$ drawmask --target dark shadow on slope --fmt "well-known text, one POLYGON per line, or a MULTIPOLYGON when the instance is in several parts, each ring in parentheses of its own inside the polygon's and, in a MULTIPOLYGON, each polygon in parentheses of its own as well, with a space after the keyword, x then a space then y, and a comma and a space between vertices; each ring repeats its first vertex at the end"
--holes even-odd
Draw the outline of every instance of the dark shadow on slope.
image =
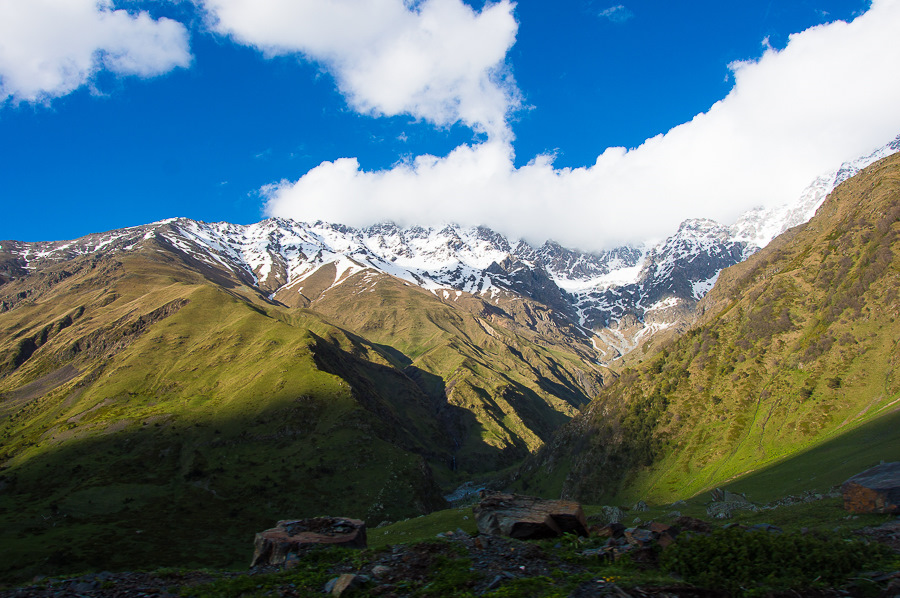
POLYGON ((388 345, 375 343, 368 340, 370 344, 390 357, 403 367, 409 366, 413 363, 411 359, 403 353, 395 348, 388 345))
POLYGON ((754 502, 768 502, 787 495, 798 494, 808 490, 821 492, 841 484, 849 478, 882 462, 900 461, 900 409, 896 409, 826 442, 747 475, 724 486, 731 491, 745 493, 754 502))
POLYGON ((476 418, 470 411, 449 404, 443 379, 426 371, 410 366, 401 371, 391 367, 375 363, 354 355, 332 342, 312 334, 314 340, 313 355, 317 368, 340 377, 349 383, 355 397, 363 407, 381 420, 389 423, 390 440, 405 449, 421 455, 433 463, 454 469, 456 462, 455 454, 458 448, 462 431, 478 425, 476 418))
POLYGON ((329 515, 359 517, 374 526, 384 520, 398 520, 445 507, 426 460, 390 442, 391 423, 374 418, 366 409, 330 398, 301 396, 295 401, 228 418, 216 419, 211 412, 201 420, 129 421, 123 431, 99 433, 80 423, 75 430, 93 436, 67 439, 55 445, 50 440, 26 450, 43 452, 9 461, 0 478, 0 580, 23 580, 38 574, 55 575, 90 570, 130 570, 163 567, 247 567, 251 555, 253 533, 271 527, 279 519, 329 515))

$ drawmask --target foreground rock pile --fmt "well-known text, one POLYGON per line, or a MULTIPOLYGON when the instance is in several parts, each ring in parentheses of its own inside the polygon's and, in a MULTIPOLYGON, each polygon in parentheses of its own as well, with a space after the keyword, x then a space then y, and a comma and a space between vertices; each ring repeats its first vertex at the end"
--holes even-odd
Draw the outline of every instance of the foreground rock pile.
MULTIPOLYGON (((461 529, 439 533, 433 540, 380 548, 318 561, 311 552, 322 546, 366 547, 365 524, 357 520, 335 517, 280 521, 276 527, 257 534, 252 568, 246 572, 208 572, 104 573, 65 579, 41 579, 31 586, 0 592, 0 598, 157 596, 238 595, 209 593, 205 584, 239 582, 254 595, 294 596, 380 596, 401 598, 407 596, 480 595, 517 590, 504 588, 538 580, 572 580, 566 591, 568 596, 664 597, 725 596, 714 590, 694 588, 673 580, 670 586, 652 585, 622 588, 615 577, 603 575, 608 566, 624 558, 643 570, 656 568, 661 554, 684 536, 709 534, 723 526, 687 516, 667 517, 666 522, 633 520, 630 525, 605 518, 620 519, 625 511, 609 508, 587 520, 579 504, 569 501, 549 501, 509 494, 486 495, 474 510, 479 533, 471 534, 461 529), (300 582, 308 565, 306 556, 321 564, 312 581, 300 582), (450 586, 447 581, 447 571, 456 571, 450 586), (538 543, 521 537, 542 539, 538 543)), ((900 518, 856 533, 900 551, 900 518)), ((871 573, 867 582, 900 593, 900 572, 871 573)), ((747 527, 728 523, 724 525, 751 533, 780 534, 781 530, 767 523, 747 527)), ((844 589, 817 589, 815 596, 851 596, 844 589)), ((714 496, 713 502, 736 503, 743 501, 724 494, 714 496)), ((628 510, 633 514, 645 515, 646 507, 640 503, 628 510)))

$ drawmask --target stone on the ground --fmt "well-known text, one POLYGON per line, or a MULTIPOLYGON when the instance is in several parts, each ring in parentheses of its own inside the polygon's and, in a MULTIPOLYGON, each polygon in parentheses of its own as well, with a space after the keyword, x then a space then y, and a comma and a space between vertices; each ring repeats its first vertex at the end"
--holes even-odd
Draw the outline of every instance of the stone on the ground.
POLYGON ((717 488, 711 492, 712 502, 707 505, 707 514, 717 519, 726 519, 731 518, 734 511, 739 510, 744 510, 757 511, 758 507, 747 499, 744 495, 731 492, 720 488, 717 488))
POLYGON ((304 551, 317 546, 341 546, 351 548, 366 548, 367 544, 365 523, 360 520, 337 517, 319 517, 310 519, 278 521, 276 527, 256 534, 254 544, 254 553, 250 567, 262 565, 279 565, 284 564, 289 554, 304 551))
POLYGON ((879 465, 850 478, 841 487, 845 510, 857 513, 889 513, 900 514, 900 462, 892 462, 879 465))
POLYGON ((591 529, 592 535, 599 537, 607 537, 618 538, 622 536, 626 528, 623 524, 617 522, 612 523, 599 527, 593 525, 591 529))
POLYGON ((605 516, 608 523, 620 523, 624 519, 625 515, 621 508, 614 506, 602 506, 603 515, 605 516))
POLYGON ((707 505, 707 514, 712 517, 718 519, 727 519, 732 517, 734 511, 742 510, 757 511, 759 507, 745 500, 739 501, 716 501, 712 502, 707 505))
POLYGON ((486 495, 474 509, 475 520, 480 533, 490 535, 499 535, 519 539, 538 539, 558 536, 564 533, 573 533, 583 536, 587 536, 587 522, 580 504, 574 501, 558 500, 547 500, 527 496, 497 493, 486 495))
POLYGON ((708 522, 688 516, 682 516, 675 519, 674 524, 683 531, 689 531, 699 533, 709 533, 712 531, 712 527, 708 522))
POLYGON ((629 528, 625 530, 624 536, 629 543, 638 546, 643 546, 651 544, 656 538, 653 533, 649 530, 641 528, 629 528))
POLYGON ((349 594, 362 586, 369 581, 366 577, 354 574, 347 573, 332 579, 325 585, 324 592, 336 596, 340 596, 349 594))
POLYGON ((648 505, 643 500, 639 500, 632 508, 631 510, 633 511, 644 512, 648 511, 649 509, 648 505))

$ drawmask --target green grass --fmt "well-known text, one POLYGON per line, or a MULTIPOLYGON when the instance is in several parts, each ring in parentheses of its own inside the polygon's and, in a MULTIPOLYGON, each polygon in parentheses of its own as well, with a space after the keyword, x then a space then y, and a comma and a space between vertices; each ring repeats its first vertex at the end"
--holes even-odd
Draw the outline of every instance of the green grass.
POLYGON ((477 530, 471 507, 456 509, 446 509, 429 514, 400 521, 383 527, 369 528, 367 535, 370 548, 378 548, 394 544, 401 544, 434 538, 441 533, 452 532, 461 529, 467 533, 474 534, 477 530))
POLYGON ((824 491, 841 484, 849 478, 881 462, 900 461, 900 410, 895 410, 784 460, 742 477, 724 486, 731 491, 745 493, 751 500, 766 502, 787 494, 798 494, 804 491, 824 491))
MULTIPOLYGON (((267 315, 260 307, 208 285, 165 287, 167 294, 126 296, 124 282, 119 300, 103 310, 87 308, 84 318, 106 318, 96 324, 110 330, 120 301, 136 314, 148 313, 156 302, 180 293, 189 301, 180 311, 161 320, 101 364, 79 361, 80 375, 40 397, 15 406, 8 419, 0 421, 0 453, 6 456, 0 495, 0 577, 20 579, 35 574, 99 568, 127 568, 183 564, 223 566, 241 565, 249 561, 253 533, 272 526, 278 519, 333 514, 378 521, 408 517, 443 504, 437 487, 423 473, 428 468, 417 452, 440 456, 441 433, 420 390, 389 367, 378 351, 307 312, 287 322, 267 315), (346 381, 355 377, 369 383, 356 393, 346 381)), ((36 374, 67 344, 60 339, 26 364, 36 374)), ((13 388, 27 371, 0 382, 13 388)), ((63 332, 82 335, 77 323, 63 332)), ((10 402, 0 400, 0 414, 10 402)), ((127 286, 132 292, 144 285, 127 286)))

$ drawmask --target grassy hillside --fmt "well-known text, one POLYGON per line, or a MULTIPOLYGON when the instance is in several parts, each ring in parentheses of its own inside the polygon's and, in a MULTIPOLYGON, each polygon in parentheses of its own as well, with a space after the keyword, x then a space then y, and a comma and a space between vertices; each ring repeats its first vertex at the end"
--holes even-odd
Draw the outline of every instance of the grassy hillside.
POLYGON ((216 286, 166 256, 148 251, 90 265, 65 263, 70 274, 37 289, 28 301, 0 315, 6 376, 0 380, 0 522, 0 576, 35 568, 126 567, 183 563, 229 564, 242 559, 248 536, 284 517, 338 513, 378 521, 427 512, 444 505, 427 461, 450 462, 453 445, 431 412, 427 396, 376 347, 346 333, 309 311, 292 313, 289 319, 247 288, 216 286), (368 384, 350 386, 350 373, 368 384))
POLYGON ((387 349, 398 367, 422 386, 442 409, 442 414, 458 450, 454 453, 455 467, 464 472, 493 471, 513 464, 541 446, 557 427, 569 420, 601 388, 603 369, 583 359, 587 352, 579 353, 578 336, 557 322, 548 308, 523 299, 505 299, 494 304, 467 294, 452 292, 434 293, 385 275, 361 272, 316 298, 309 307, 387 349))
MULTIPOLYGON (((360 517, 375 525, 444 507, 439 486, 452 484, 472 473, 509 465, 535 449, 600 386, 600 373, 558 343, 541 346, 542 329, 497 308, 477 316, 432 294, 383 276, 375 293, 361 294, 356 280, 332 288, 309 308, 290 307, 271 301, 220 265, 193 257, 164 242, 146 239, 138 250, 42 263, 28 274, 1 254, 10 276, 0 287, 0 578, 88 568, 127 568, 172 565, 243 565, 251 535, 279 519, 327 514, 360 517)), ((539 305, 520 307, 539 319, 539 305)))
MULTIPOLYGON (((643 363, 626 371, 524 469, 521 487, 552 494, 572 495, 591 501, 640 498, 664 502, 691 495, 791 457, 836 438, 865 422, 889 415, 900 405, 900 381, 895 374, 900 363, 900 294, 900 157, 894 156, 877 163, 838 188, 809 223, 788 232, 745 263, 723 271, 715 288, 702 302, 702 323, 643 363)), ((896 455, 896 438, 888 433, 873 449, 872 458, 896 455)), ((824 462, 815 471, 831 470, 832 464, 824 462)))

